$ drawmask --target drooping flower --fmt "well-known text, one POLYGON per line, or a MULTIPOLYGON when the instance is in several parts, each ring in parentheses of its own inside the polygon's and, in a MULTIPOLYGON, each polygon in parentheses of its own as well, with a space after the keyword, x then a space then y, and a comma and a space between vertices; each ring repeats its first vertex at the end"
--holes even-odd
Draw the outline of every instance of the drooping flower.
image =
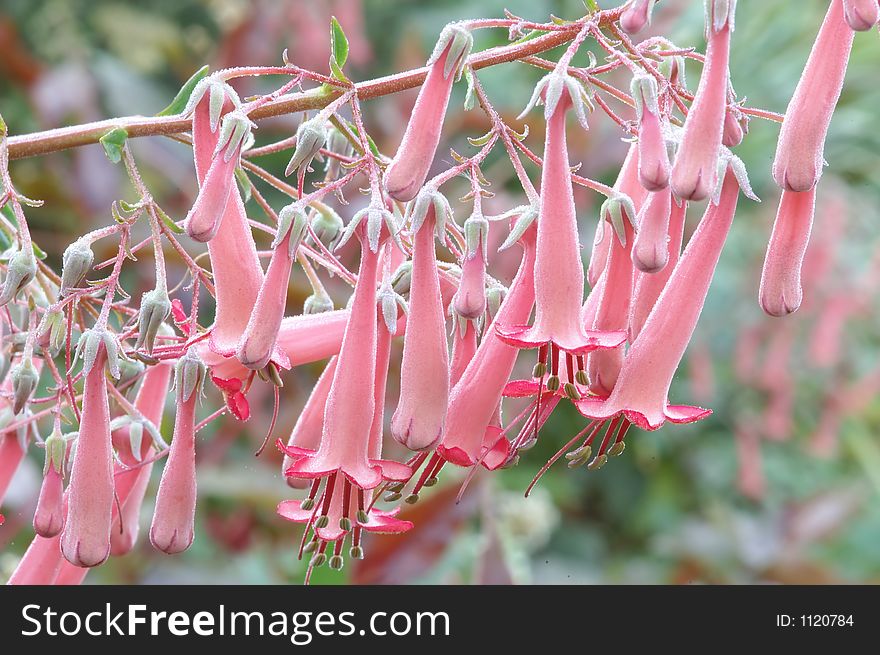
POLYGON ((554 72, 545 77, 536 89, 529 107, 543 94, 547 125, 541 183, 535 267, 535 286, 536 306, 535 319, 531 326, 496 323, 496 330, 504 341, 519 348, 540 348, 540 364, 558 360, 550 351, 564 351, 573 355, 581 355, 596 349, 616 347, 625 341, 625 333, 607 333, 585 330, 580 318, 584 292, 584 272, 580 249, 566 140, 565 120, 567 109, 573 106, 582 124, 586 121, 584 89, 566 74, 554 72))
POLYGON ((105 366, 118 378, 117 346, 107 331, 93 330, 83 333, 78 344, 78 356, 82 358, 85 381, 79 434, 71 472, 68 493, 68 514, 61 537, 61 552, 70 563, 82 567, 97 566, 107 559, 110 551, 110 534, 113 512, 114 496, 109 405, 104 372, 105 366))
POLYGON ((466 246, 461 265, 462 272, 459 288, 454 296, 453 303, 454 310, 457 315, 465 319, 480 319, 486 311, 487 302, 486 295, 486 265, 488 257, 488 221, 481 215, 475 213, 465 221, 464 228, 466 246))
POLYGON ((661 122, 658 95, 658 87, 656 79, 649 75, 638 75, 632 79, 632 94, 635 101, 638 121, 639 179, 642 185, 649 191, 657 191, 665 188, 669 185, 670 167, 669 157, 664 134, 664 128, 661 122))
MULTIPOLYGON (((577 403, 579 410, 589 418, 601 421, 623 417, 624 423, 632 423, 645 430, 655 430, 668 421, 679 423, 693 422, 707 416, 711 411, 702 408, 669 404, 667 396, 672 379, 688 344, 703 306, 715 268, 734 216, 739 192, 739 183, 734 173, 729 168, 725 175, 718 205, 711 203, 647 320, 643 329, 630 348, 613 391, 607 399, 585 397, 577 403)), ((600 449, 598 456, 606 454, 600 449)))
POLYGON ((722 141, 728 94, 728 66, 730 39, 734 26, 735 0, 708 0, 706 22, 708 40, 704 66, 699 85, 685 122, 680 144, 672 171, 671 183, 674 192, 679 198, 691 200, 702 200, 708 197, 716 186, 718 174, 718 163, 722 141))
POLYGON ((236 184, 235 179, 235 169, 239 162, 241 153, 253 125, 244 112, 238 109, 234 109, 223 116, 211 163, 204 177, 197 197, 185 220, 187 234, 196 241, 207 242, 214 238, 219 230, 226 208, 236 184))
POLYGON ((60 533, 64 525, 63 496, 63 480, 67 455, 67 444, 57 424, 56 428, 44 442, 45 450, 45 459, 42 484, 33 521, 34 530, 38 535, 48 538, 54 537, 60 533))
POLYGON ((389 195, 399 201, 408 201, 414 198, 424 184, 438 146, 445 113, 453 83, 460 74, 473 44, 473 39, 469 31, 461 25, 453 23, 445 27, 428 62, 429 72, 420 90, 401 143, 395 156, 385 173, 384 182, 389 195))
MULTIPOLYGON (((630 308, 633 272, 633 253, 635 210, 633 203, 627 196, 618 193, 603 204, 601 220, 610 222, 614 229, 609 254, 600 288, 594 290, 591 296, 599 290, 601 294, 598 299, 592 329, 597 332, 626 334, 630 308)), ((596 350, 590 353, 587 360, 590 391, 607 397, 615 385, 624 357, 623 343, 617 348, 596 350)))
POLYGON ((434 189, 424 189, 414 203, 411 215, 414 240, 408 317, 401 366, 401 381, 398 405, 391 422, 391 433, 395 440, 412 450, 426 450, 435 446, 443 436, 446 417, 449 386, 449 368, 444 309, 440 288, 434 243, 435 231, 441 238, 445 238, 445 223, 451 211, 445 199, 434 189))
POLYGON ((780 132, 772 168, 773 178, 782 189, 798 192, 808 191, 816 185, 822 173, 824 145, 829 125, 842 88, 854 34, 844 18, 843 0, 832 0, 800 79, 788 106, 780 132))
POLYGON ((637 273, 635 278, 629 325, 629 342, 635 341, 642 329, 650 313, 672 274, 680 256, 687 208, 687 201, 679 201, 673 197, 668 221, 667 264, 660 271, 652 273, 637 273))
MULTIPOLYGON (((120 515, 115 517, 111 531, 111 555, 118 556, 128 553, 137 541, 140 525, 140 511, 151 476, 153 463, 147 459, 156 441, 143 434, 150 431, 139 421, 132 421, 113 432, 113 441, 120 463, 115 464, 114 477, 115 491, 119 501, 120 515)), ((161 425, 172 369, 170 364, 162 362, 148 368, 134 402, 135 408, 152 427, 161 425)))
MULTIPOLYGON (((329 361, 313 387, 308 399, 297 419, 286 445, 290 448, 306 449, 315 451, 319 448, 323 429, 323 423, 327 400, 330 388, 335 372, 338 359, 335 355, 329 361)), ((307 480, 285 476, 288 485, 295 488, 304 488, 308 485, 307 480)), ((292 466, 294 461, 289 455, 285 455, 282 464, 282 473, 286 471, 292 466)))
POLYGON ((667 266, 669 258, 669 225, 673 199, 672 193, 665 189, 651 193, 639 214, 637 222, 639 228, 634 241, 632 252, 632 261, 636 268, 644 273, 653 274, 661 271, 667 266))
POLYGON ((620 17, 620 26, 627 34, 634 35, 642 31, 645 27, 651 23, 651 16, 656 0, 631 0, 626 6, 620 17))
POLYGON ((342 566, 341 550, 348 534, 352 536, 352 557, 361 557, 360 536, 362 531, 401 532, 412 526, 393 517, 396 512, 383 512, 370 508, 369 492, 384 481, 401 481, 409 479, 412 471, 405 465, 381 459, 381 429, 391 332, 379 336, 376 286, 378 266, 381 255, 381 237, 379 253, 370 249, 366 226, 362 224, 353 229, 361 243, 362 256, 350 316, 327 396, 320 442, 316 449, 277 443, 293 464, 285 471, 288 477, 310 481, 309 497, 302 501, 284 501, 278 505, 278 513, 289 520, 307 524, 307 531, 314 529, 313 549, 317 550, 309 566, 318 566, 326 560, 325 552, 331 542, 335 546, 330 564, 336 569, 342 566))
POLYGON ((248 368, 256 370, 264 368, 273 356, 286 305, 290 274, 293 262, 308 225, 305 209, 294 201, 279 212, 278 230, 272 245, 274 250, 259 293, 237 351, 237 358, 248 368))
POLYGON ((167 461, 160 481, 150 533, 151 543, 158 549, 170 554, 178 553, 188 549, 193 540, 196 503, 195 437, 195 408, 201 394, 206 372, 205 366, 194 351, 190 350, 178 362, 175 373, 176 409, 174 432, 167 461))
POLYGON ((496 325, 521 323, 528 319, 535 302, 534 273, 537 227, 532 223, 523 232, 519 240, 523 253, 518 271, 492 323, 487 329, 474 355, 450 392, 447 416, 446 433, 436 452, 445 460, 459 466, 469 467, 479 463, 491 470, 499 467, 507 460, 509 453, 509 441, 500 431, 491 429, 493 417, 501 401, 503 391, 516 361, 518 349, 506 343, 497 333, 496 325))
POLYGON ((807 191, 799 192, 783 190, 778 210, 763 267, 759 295, 760 304, 768 315, 780 317, 792 313, 800 307, 803 297, 803 291, 801 283, 801 270, 810 235, 815 205, 815 186, 807 191))
MULTIPOLYGON (((211 329, 210 344, 215 352, 228 356, 234 355, 256 301, 263 279, 263 274, 240 192, 235 184, 231 184, 228 200, 215 235, 207 243, 215 288, 216 306, 214 324, 211 329)), ((221 118, 240 104, 236 93, 225 83, 212 82, 201 96, 194 91, 191 101, 193 105, 193 144, 195 167, 200 185, 204 186, 206 177, 211 165, 220 134, 219 129, 221 118)))
POLYGON ((844 15, 847 23, 853 30, 860 31, 865 31, 869 30, 877 24, 880 19, 880 4, 874 0, 843 0, 844 15))

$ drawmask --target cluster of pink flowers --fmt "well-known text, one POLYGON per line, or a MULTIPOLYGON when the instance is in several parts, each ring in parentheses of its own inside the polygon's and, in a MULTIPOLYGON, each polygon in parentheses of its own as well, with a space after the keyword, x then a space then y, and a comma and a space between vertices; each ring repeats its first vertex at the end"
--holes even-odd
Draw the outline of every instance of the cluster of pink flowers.
MULTIPOLYGON (((414 504, 446 465, 493 470, 518 464, 520 452, 534 446, 558 403, 570 402, 583 417, 583 425, 538 472, 533 483, 564 454, 570 467, 598 468, 623 452, 631 425, 650 432, 670 423, 691 423, 710 415, 709 409, 670 402, 669 389, 694 333, 742 193, 755 201, 742 162, 729 150, 743 139, 748 111, 735 98, 728 74, 736 0, 707 0, 706 52, 698 87, 691 97, 684 83, 682 52, 664 40, 629 41, 651 23, 654 0, 631 0, 622 7, 593 14, 563 28, 572 31, 569 48, 539 83, 523 114, 540 104, 545 124, 543 156, 534 155, 492 109, 469 62, 477 22, 450 24, 441 34, 397 153, 389 160, 379 155, 364 129, 356 89, 341 83, 331 103, 300 124, 286 175, 296 174, 291 203, 276 212, 259 198, 274 223, 269 264, 263 270, 237 175, 252 144, 252 112, 269 98, 243 102, 219 72, 198 83, 183 114, 190 116, 198 194, 181 228, 189 239, 207 244, 211 275, 186 255, 193 289, 190 311, 167 291, 161 242, 177 238, 124 155, 143 196, 139 204, 115 210, 118 225, 88 234, 68 248, 56 298, 34 303, 33 279, 56 284, 34 265, 23 214, 19 223, 21 250, 10 261, 0 300, 31 323, 24 351, 4 383, 4 431, 0 436, 0 498, 31 440, 28 412, 42 369, 49 368, 58 390, 53 432, 45 441, 44 479, 33 523, 37 535, 11 579, 13 583, 69 583, 81 581, 87 569, 132 549, 153 463, 166 455, 148 538, 156 548, 169 554, 184 551, 193 541, 197 497, 196 450, 199 402, 213 386, 225 402, 220 410, 243 422, 252 415, 247 393, 262 380, 281 397, 285 370, 327 359, 290 436, 276 440, 284 456, 283 475, 305 496, 278 504, 279 516, 305 526, 299 556, 310 553, 309 568, 364 557, 363 533, 399 533, 413 526, 399 515, 399 500, 414 504), (572 57, 589 36, 610 49, 608 69, 631 69, 632 116, 620 123, 632 142, 613 188, 580 177, 572 170, 567 130, 589 130, 588 117, 601 101, 586 69, 573 68, 572 57), (473 140, 479 152, 431 178, 453 84, 464 75, 492 123, 486 136, 473 140), (132 222, 143 214, 150 220, 156 257, 156 285, 114 330, 110 320, 132 222), (120 247, 96 323, 77 338, 71 335, 74 307, 94 293, 83 281, 92 269, 92 242, 118 234, 120 247), (506 148, 527 199, 501 216, 483 216, 482 200, 491 195, 479 166, 491 149, 506 148), (573 184, 581 183, 605 193, 588 267, 584 262, 573 184), (511 229, 503 249, 518 243, 522 252, 517 274, 506 290, 487 273, 494 257, 488 234, 492 223, 511 229), (329 203, 354 180, 366 181, 369 202, 344 226, 329 203), (316 264, 349 280, 355 289, 347 308, 336 310, 312 267, 316 264), (462 175, 471 185, 472 212, 460 227, 441 188, 462 175), (288 311, 288 285, 297 263, 306 271, 314 292, 301 315, 288 311), (395 338, 403 338, 398 398, 385 398, 395 338), (360 247, 357 274, 346 270, 333 253, 351 241, 360 247), (213 325, 198 325, 198 292, 206 287, 214 298, 213 325), (173 381, 174 430, 168 446, 158 430, 173 381), (310 191, 306 181, 318 156, 338 164, 310 191), (535 350, 531 377, 511 380, 521 350, 535 350), (69 355, 65 373, 34 354, 35 348, 69 355), (601 30, 610 25, 637 56, 616 52, 601 30), (521 153, 540 164, 540 184, 534 188, 520 162, 521 153), (116 388, 138 366, 131 379, 140 383, 133 404, 116 388), (682 251, 688 207, 703 214, 682 251), (387 431, 396 443, 389 452, 413 451, 404 461, 383 458, 387 431), (77 432, 61 433, 62 408, 76 414, 77 432), (510 419, 501 411, 506 399, 519 399, 526 409, 510 419), (458 259, 455 265, 438 258, 438 246, 458 259)), ((774 317, 794 312, 802 302, 801 272, 810 232, 826 132, 841 89, 853 33, 878 23, 877 0, 833 0, 782 126, 772 174, 783 191, 761 278, 760 303, 774 317)), ((5 171, 3 202, 22 208, 5 171)), ((291 87, 312 78, 291 66, 291 87)), ((526 29, 512 18, 511 35, 526 29)))

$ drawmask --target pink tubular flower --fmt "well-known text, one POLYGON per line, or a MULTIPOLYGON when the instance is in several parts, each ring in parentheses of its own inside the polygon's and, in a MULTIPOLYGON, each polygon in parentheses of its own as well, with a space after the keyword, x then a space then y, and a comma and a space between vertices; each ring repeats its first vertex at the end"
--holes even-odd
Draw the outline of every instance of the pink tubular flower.
POLYGON ((105 342, 100 333, 83 333, 80 338, 85 354, 84 368, 85 380, 80 428, 68 489, 68 515, 61 537, 61 552, 71 564, 82 567, 97 566, 106 560, 110 551, 110 536, 114 499, 114 484, 111 467, 112 457, 109 407, 104 368, 108 361, 108 354, 105 342))
POLYGON ((669 186, 670 163, 660 116, 657 81, 654 77, 647 75, 640 75, 633 78, 632 85, 632 93, 636 106, 639 125, 638 138, 639 168, 639 180, 647 191, 658 191, 669 186))
POLYGON ((650 194, 648 199, 639 214, 638 221, 639 230, 635 237, 632 252, 632 260, 635 267, 644 273, 655 274, 661 271, 667 266, 669 258, 669 226, 672 207, 672 193, 668 190, 660 190, 650 194))
MULTIPOLYGON (((330 360, 315 384, 304 407, 298 417, 287 443, 288 448, 308 449, 313 451, 319 449, 322 433, 323 423, 327 400, 332 380, 335 374, 338 358, 334 356, 330 360)), ((285 476, 289 486, 296 488, 304 488, 307 484, 306 480, 285 476)), ((294 461, 289 455, 284 455, 282 467, 282 472, 286 471, 293 465, 294 461)))
POLYGON ((833 112, 841 93, 854 34, 844 19, 843 0, 832 0, 800 79, 788 106, 780 132, 772 172, 775 182, 784 189, 799 192, 807 191, 814 187, 822 174, 824 145, 833 112))
POLYGON ((843 0, 844 15, 847 23, 854 31, 865 31, 869 30, 877 24, 880 19, 880 4, 875 0, 843 0))
POLYGON ((223 116, 211 163, 202 181, 199 193, 185 220, 187 234, 196 241, 207 242, 214 238, 219 229, 235 185, 235 169, 239 162, 241 151, 244 146, 252 124, 245 114, 236 109, 223 116))
MULTIPOLYGON (((140 511, 151 475, 153 463, 143 463, 152 450, 152 440, 143 438, 137 453, 137 444, 132 442, 131 433, 133 429, 144 429, 133 424, 113 432, 113 440, 118 456, 124 465, 115 465, 115 488, 121 510, 121 516, 117 516, 114 520, 111 532, 111 555, 120 556, 130 552, 139 535, 140 511)), ((160 363, 148 368, 137 394, 134 405, 147 421, 158 427, 161 423, 172 367, 166 363, 160 363)))
POLYGON ((359 229, 355 232, 361 240, 362 250, 361 264, 349 319, 327 400, 321 441, 317 451, 303 448, 284 448, 284 452, 295 460, 286 475, 314 481, 310 498, 314 500, 320 481, 327 477, 324 499, 328 506, 334 492, 336 477, 345 477, 345 488, 373 489, 385 479, 400 479, 408 475, 410 469, 394 462, 369 458, 368 439, 373 418, 377 334, 376 325, 376 276, 379 255, 367 246, 365 229, 359 229))
POLYGON ((674 192, 679 198, 698 201, 707 198, 716 187, 719 154, 722 141, 728 94, 728 66, 730 39, 734 26, 735 0, 708 0, 706 17, 708 40, 705 61, 699 85, 684 125, 681 141, 672 171, 671 183, 674 192))
POLYGON ((465 319, 480 319, 486 311, 487 304, 486 289, 486 267, 488 251, 487 239, 488 235, 488 221, 482 216, 474 214, 465 221, 464 229, 466 242, 466 247, 461 266, 461 282, 453 300, 454 311, 457 315, 465 319))
POLYGON ((692 335, 703 306, 714 271, 735 213, 739 188, 736 176, 729 168, 724 180, 718 205, 710 205, 638 337, 631 346, 612 394, 606 399, 587 397, 576 403, 582 414, 593 419, 603 420, 624 416, 625 420, 645 430, 655 430, 668 420, 677 423, 688 423, 704 418, 711 411, 696 407, 669 405, 667 398, 672 379, 692 335))
MULTIPOLYGON (((216 234, 208 242, 208 250, 211 262, 216 298, 215 322, 211 330, 210 345, 219 354, 234 355, 262 284, 263 274, 241 196, 239 191, 233 182, 216 234)), ((204 186, 220 133, 219 127, 222 114, 227 113, 238 105, 238 99, 228 85, 216 83, 209 86, 210 91, 203 94, 195 105, 193 116, 193 140, 195 167, 200 185, 204 186)))
POLYGON ((534 277, 536 227, 530 226, 519 239, 524 251, 518 271, 493 321, 485 333, 476 352, 450 392, 447 416, 446 435, 436 451, 442 458, 458 466, 470 467, 478 463, 491 470, 499 467, 508 459, 509 441, 489 426, 502 398, 502 393, 516 361, 518 350, 501 339, 494 328, 498 325, 521 323, 528 319, 535 302, 534 277), (490 443, 485 443, 485 437, 492 436, 490 443))
POLYGON ((657 273, 638 273, 635 280, 629 323, 629 339, 632 343, 639 335, 650 313, 672 274, 680 256, 686 215, 687 201, 682 201, 672 198, 671 207, 668 223, 667 264, 657 273))
POLYGON ((391 422, 391 432, 394 439, 411 450, 426 450, 435 446, 443 436, 446 417, 449 388, 449 366, 443 302, 441 296, 434 242, 435 226, 440 234, 444 233, 446 216, 438 216, 438 212, 446 212, 442 202, 437 202, 439 194, 432 190, 425 190, 421 193, 434 196, 421 211, 418 199, 412 213, 414 237, 409 307, 402 357, 399 401, 391 422))
POLYGON ((421 88, 401 143, 395 156, 385 173, 385 187, 389 195, 402 202, 413 199, 425 181, 438 146, 445 113, 453 83, 460 74, 473 43, 471 33, 460 25, 450 24, 445 27, 428 62, 429 72, 421 88))
POLYGON ((190 547, 193 539, 196 503, 195 436, 195 408, 201 394, 206 370, 204 365, 194 351, 189 351, 178 362, 175 375, 176 399, 176 411, 173 437, 168 457, 160 483, 150 533, 150 540, 154 547, 168 554, 180 553, 190 547))
POLYGON ((583 99, 575 81, 565 75, 554 72, 544 78, 536 90, 536 95, 545 92, 545 115, 547 122, 541 184, 535 269, 536 310, 533 325, 507 325, 496 322, 497 333, 507 343, 519 348, 540 348, 539 363, 545 365, 547 361, 558 362, 558 350, 577 356, 601 348, 613 348, 625 342, 625 332, 604 333, 585 330, 580 318, 584 292, 584 270, 581 258, 566 139, 565 117, 567 109, 574 105, 579 118, 584 122, 583 99), (571 92, 577 93, 579 97, 573 98, 571 92))
POLYGON ((26 453, 26 449, 22 445, 16 433, 10 433, 0 434, 0 502, 1 504, 10 483, 26 453))
POLYGON ((56 430, 44 441, 45 453, 44 476, 33 521, 33 526, 36 533, 43 537, 50 538, 60 534, 64 523, 63 490, 63 479, 67 454, 67 445, 56 425, 56 430))
POLYGON ((313 557, 311 566, 319 566, 326 558, 324 553, 329 543, 334 543, 333 568, 342 567, 341 550, 347 534, 351 531, 353 540, 352 555, 357 558, 361 554, 359 542, 361 531, 396 532, 407 530, 411 524, 393 519, 395 512, 368 511, 368 492, 384 481, 406 481, 412 473, 408 466, 380 458, 381 434, 374 435, 380 428, 382 420, 375 415, 383 411, 384 403, 378 401, 380 385, 384 401, 384 384, 390 347, 390 337, 379 339, 377 332, 376 287, 379 253, 371 250, 364 225, 354 231, 361 242, 362 257, 349 320, 327 398, 321 437, 317 450, 278 443, 279 447, 294 462, 286 471, 287 476, 311 481, 309 496, 303 501, 285 501, 278 505, 278 513, 289 520, 304 523, 316 530, 312 548, 321 548, 313 557), (327 480, 320 494, 322 480, 327 480))
MULTIPOLYGON (((308 219, 303 208, 294 203, 285 207, 279 214, 277 235, 273 243, 274 248, 271 260, 237 352, 238 359, 247 367, 255 370, 264 368, 273 356, 286 305, 288 286, 293 261, 308 224, 308 219)), ((275 359, 287 364, 285 356, 275 353, 275 359)))
MULTIPOLYGON (((600 289, 594 290, 592 295, 600 291, 592 327, 595 332, 614 332, 626 334, 630 307, 633 275, 632 254, 634 235, 632 224, 635 212, 633 204, 626 197, 623 201, 613 196, 603 205, 601 221, 609 220, 615 227, 608 258, 600 289)), ((624 349, 622 344, 617 348, 596 350, 590 353, 587 361, 590 391, 606 397, 614 387, 623 362, 624 349)))
POLYGON ((630 0, 620 17, 620 27, 628 34, 633 35, 642 31, 645 27, 651 23, 651 14, 656 0, 630 0))
POLYGON ((815 186, 805 192, 783 191, 764 263, 759 293, 760 304, 765 312, 771 316, 782 317, 795 311, 800 307, 803 297, 801 281, 801 270, 811 230, 815 205, 815 186))

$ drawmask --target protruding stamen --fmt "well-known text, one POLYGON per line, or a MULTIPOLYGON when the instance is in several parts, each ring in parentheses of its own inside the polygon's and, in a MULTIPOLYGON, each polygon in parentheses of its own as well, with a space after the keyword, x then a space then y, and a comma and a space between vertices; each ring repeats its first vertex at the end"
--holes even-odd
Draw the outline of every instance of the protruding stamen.
POLYGON ((578 400, 581 398, 581 394, 577 388, 576 385, 570 382, 566 382, 564 386, 564 391, 567 397, 573 400, 578 400))
POLYGON ((589 380, 586 370, 585 361, 585 357, 582 355, 577 355, 577 370, 574 377, 575 381, 579 384, 583 386, 588 386, 589 380))

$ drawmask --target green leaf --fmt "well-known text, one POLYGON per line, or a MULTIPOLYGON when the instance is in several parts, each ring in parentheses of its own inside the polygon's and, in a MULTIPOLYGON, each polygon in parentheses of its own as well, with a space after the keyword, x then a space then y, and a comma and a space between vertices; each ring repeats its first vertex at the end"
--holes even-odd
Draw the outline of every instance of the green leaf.
POLYGON ((184 231, 184 229, 176 224, 158 205, 155 205, 156 212, 159 216, 168 229, 173 233, 178 234, 182 234, 184 231))
POLYGON ((368 133, 367 139, 370 149, 373 154, 378 157, 380 154, 379 150, 372 137, 368 133))
POLYGON ((591 14, 599 11, 599 7, 596 0, 583 0, 585 6, 591 14))
POLYGON ((167 116, 180 114, 186 106, 195 87, 199 82, 209 74, 209 66, 205 65, 193 74, 181 88, 172 101, 167 107, 157 114, 157 116, 167 116))
POLYGON ((235 177, 243 195, 243 200, 246 204, 251 199, 252 193, 250 181, 244 170, 240 167, 236 167, 235 172, 235 177))
POLYGON ((331 17, 331 50, 332 54, 331 61, 331 69, 333 66, 334 59, 337 66, 341 69, 346 63, 349 51, 349 42, 343 30, 336 17, 331 17))
POLYGON ((546 33, 536 30, 531 30, 531 31, 519 39, 513 42, 511 45, 515 45, 523 43, 538 37, 546 33))
POLYGON ((127 131, 123 128, 114 128, 103 135, 99 140, 103 147, 106 155, 112 163, 120 163, 122 156, 122 150, 128 137, 127 131))
POLYGON ((45 260, 48 254, 40 248, 36 243, 32 242, 32 247, 35 257, 40 260, 45 260))

